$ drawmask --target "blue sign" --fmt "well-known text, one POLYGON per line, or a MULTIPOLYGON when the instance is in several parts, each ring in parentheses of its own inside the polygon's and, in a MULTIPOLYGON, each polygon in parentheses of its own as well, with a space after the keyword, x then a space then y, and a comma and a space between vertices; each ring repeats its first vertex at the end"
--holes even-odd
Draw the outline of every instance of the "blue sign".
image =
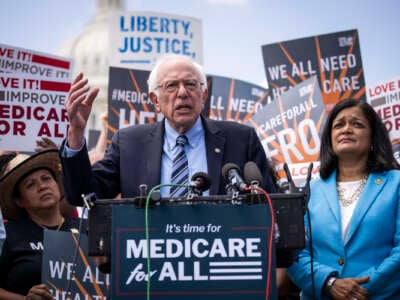
POLYGON ((55 300, 75 299, 92 299, 105 300, 109 298, 110 290, 110 275, 100 272, 88 255, 88 237, 84 234, 52 230, 44 230, 44 246, 42 264, 42 282, 48 285, 55 300))
POLYGON ((115 205, 112 209, 112 299, 151 299, 177 299, 206 300, 219 299, 244 299, 248 300, 263 299, 276 299, 274 243, 271 237, 271 217, 267 204, 241 205, 211 204, 199 204, 197 205, 161 205, 149 209, 146 229, 146 210, 127 205, 115 205))

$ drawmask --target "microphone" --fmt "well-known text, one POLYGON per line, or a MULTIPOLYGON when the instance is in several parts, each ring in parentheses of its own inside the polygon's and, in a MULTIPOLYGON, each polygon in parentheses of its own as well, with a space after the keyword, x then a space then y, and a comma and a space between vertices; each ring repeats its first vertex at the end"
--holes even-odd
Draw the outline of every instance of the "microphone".
POLYGON ((86 208, 89 210, 95 206, 95 202, 97 198, 96 194, 92 192, 93 193, 86 194, 82 194, 81 196, 83 200, 84 206, 86 208))
POLYGON ((308 170, 304 191, 306 195, 306 204, 307 206, 309 201, 310 195, 310 183, 312 175, 313 165, 312 161, 309 165, 308 170))
POLYGON ((297 187, 293 180, 289 169, 287 163, 284 163, 283 167, 287 177, 288 182, 287 186, 288 186, 286 193, 302 193, 305 195, 305 199, 304 214, 306 211, 306 207, 307 207, 310 196, 310 183, 312 175, 313 165, 312 161, 309 165, 305 185, 301 187, 297 187))
POLYGON ((260 187, 261 183, 262 183, 263 179, 261 172, 258 167, 256 163, 252 161, 248 161, 244 166, 244 176, 245 182, 249 185, 253 186, 260 187))
POLYGON ((286 193, 293 193, 300 192, 299 188, 296 186, 292 178, 291 173, 289 169, 288 164, 285 162, 283 166, 283 168, 285 172, 287 179, 286 189, 286 193))
POLYGON ((283 166, 283 168, 286 174, 287 180, 288 183, 286 185, 288 186, 287 191, 288 189, 288 193, 297 193, 302 192, 309 193, 309 186, 312 174, 313 165, 312 161, 309 165, 305 185, 300 187, 296 186, 296 185, 291 175, 291 173, 288 166, 286 162, 285 162, 283 166))
POLYGON ((236 164, 232 163, 228 163, 223 166, 222 170, 222 174, 224 178, 228 179, 230 183, 226 186, 227 193, 229 194, 233 193, 234 197, 235 195, 236 197, 240 190, 241 191, 243 192, 247 186, 245 182, 243 180, 240 174, 240 170, 238 166, 236 164))
POLYGON ((190 186, 191 194, 196 194, 194 195, 202 196, 203 192, 209 189, 211 185, 211 179, 207 173, 203 172, 197 172, 191 177, 190 186))

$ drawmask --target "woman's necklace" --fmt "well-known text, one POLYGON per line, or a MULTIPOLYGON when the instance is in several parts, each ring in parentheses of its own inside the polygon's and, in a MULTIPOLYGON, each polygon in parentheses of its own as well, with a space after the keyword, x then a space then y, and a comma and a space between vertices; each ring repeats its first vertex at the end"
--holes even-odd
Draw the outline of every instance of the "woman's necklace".
MULTIPOLYGON (((59 231, 60 231, 61 228, 65 220, 64 217, 61 217, 60 221, 56 229, 54 230, 59 231)), ((52 226, 47 226, 37 223, 38 225, 44 229, 50 229, 51 227, 52 226)))
POLYGON ((351 205, 353 203, 358 200, 365 186, 367 181, 367 177, 364 177, 359 183, 357 187, 354 191, 350 196, 351 197, 346 197, 346 189, 341 186, 340 186, 339 182, 336 183, 339 199, 343 207, 347 207, 351 205))

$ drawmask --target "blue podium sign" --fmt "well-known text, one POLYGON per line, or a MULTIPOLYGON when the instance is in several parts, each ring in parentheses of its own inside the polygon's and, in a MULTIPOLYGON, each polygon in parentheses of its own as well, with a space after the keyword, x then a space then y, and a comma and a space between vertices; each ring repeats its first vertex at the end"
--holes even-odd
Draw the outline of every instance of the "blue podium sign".
POLYGON ((148 227, 146 231, 146 210, 128 205, 116 205, 112 207, 112 299, 182 299, 203 300, 222 299, 237 300, 276 299, 274 244, 271 237, 271 222, 270 213, 267 204, 242 205, 208 204, 198 204, 194 205, 161 205, 148 209, 148 227))

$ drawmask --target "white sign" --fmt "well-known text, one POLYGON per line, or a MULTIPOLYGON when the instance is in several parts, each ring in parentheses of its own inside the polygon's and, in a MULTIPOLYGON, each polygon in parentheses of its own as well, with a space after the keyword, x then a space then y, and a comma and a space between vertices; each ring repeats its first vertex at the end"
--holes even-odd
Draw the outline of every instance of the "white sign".
POLYGON ((56 79, 61 79, 67 81, 71 81, 72 63, 71 59, 26 49, 3 44, 0 43, 0 71, 5 72, 12 73, 25 74, 29 76, 35 76, 43 78, 56 79))
POLYGON ((392 144, 394 154, 398 162, 400 162, 400 77, 391 80, 380 82, 373 86, 369 87, 367 92, 368 96, 368 100, 380 117, 387 128, 392 144))
POLYGON ((176 54, 189 56, 202 65, 203 62, 202 27, 201 20, 190 17, 152 12, 117 12, 111 17, 110 40, 110 65, 120 67, 147 70, 151 70, 156 59, 160 56, 166 54, 176 54))
POLYGON ((44 137, 50 138, 55 144, 60 144, 65 137, 68 120, 66 110, 64 106, 69 88, 70 88, 70 83, 53 79, 52 80, 35 77, 25 77, 20 74, 6 73, 0 73, 0 149, 14 151, 33 151, 36 147, 36 141, 44 137))

